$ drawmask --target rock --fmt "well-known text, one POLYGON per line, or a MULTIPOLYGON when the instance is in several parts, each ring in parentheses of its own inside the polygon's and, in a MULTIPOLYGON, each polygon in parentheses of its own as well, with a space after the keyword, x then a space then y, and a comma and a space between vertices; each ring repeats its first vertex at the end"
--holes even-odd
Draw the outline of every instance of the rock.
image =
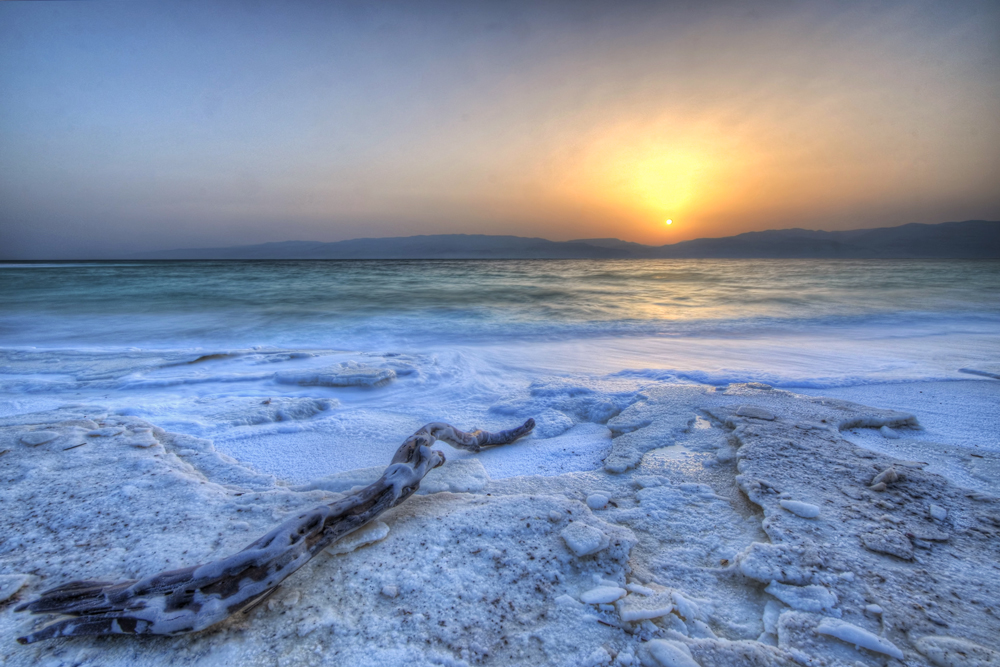
POLYGON ((880 473, 873 479, 871 483, 873 487, 880 484, 890 485, 900 478, 894 467, 891 466, 880 473))
POLYGON ((799 501, 782 499, 778 502, 782 508, 800 517, 809 519, 816 518, 819 514, 820 509, 818 506, 799 501))
POLYGON ((391 585, 384 585, 381 590, 381 594, 386 597, 391 599, 396 598, 399 594, 399 590, 397 586, 391 585))
POLYGON ((913 556, 913 548, 911 543, 905 535, 897 530, 885 529, 862 534, 859 536, 863 546, 871 552, 891 555, 906 560, 911 560, 913 556))
POLYGON ((651 595, 629 595, 619 600, 616 605, 619 616, 623 622, 634 622, 664 617, 674 609, 673 599, 669 593, 655 593, 651 595))
POLYGON ((626 590, 622 588, 609 586, 599 586, 589 590, 580 595, 580 600, 585 603, 590 604, 608 604, 616 601, 628 594, 626 590))
POLYGON ((776 418, 774 414, 764 409, 752 406, 748 406, 744 405, 739 407, 735 414, 738 416, 746 417, 763 420, 772 421, 776 418))
POLYGON ((687 646, 678 641, 659 639, 655 639, 646 643, 646 649, 657 664, 663 667, 702 667, 693 658, 687 646))
POLYGON ((837 638, 847 643, 902 660, 904 656, 903 652, 888 640, 859 627, 841 620, 832 618, 824 618, 815 629, 817 633, 837 638))
POLYGON ((935 504, 931 504, 928 509, 929 515, 934 519, 938 521, 944 521, 948 515, 948 511, 944 508, 940 506, 935 504))
POLYGON ((931 527, 926 527, 915 529, 911 533, 914 538, 927 541, 934 541, 943 542, 949 540, 949 534, 931 527))
POLYGON ((883 437, 890 439, 899 439, 899 434, 887 426, 882 426, 879 430, 883 437))
POLYGON ((87 437, 111 437, 123 433, 125 429, 121 427, 106 427, 93 430, 86 433, 87 437))
POLYGON ((613 448, 604 461, 604 467, 607 472, 614 474, 621 474, 628 470, 637 466, 642 457, 642 453, 635 448, 630 446, 619 446, 613 448))
POLYGON ((595 528, 575 521, 559 533, 568 547, 576 556, 581 557, 596 553, 608 547, 610 542, 606 534, 595 528))
POLYGON ((325 368, 290 372, 283 372, 275 374, 275 381, 284 384, 295 384, 303 386, 315 386, 346 387, 350 386, 377 387, 387 384, 396 378, 396 373, 391 369, 374 367, 354 362, 348 362, 325 368))
POLYGON ((818 613, 831 610, 837 605, 837 596, 824 586, 817 585, 801 586, 793 586, 781 584, 773 580, 764 591, 773 596, 790 607, 797 610, 818 613))
POLYGON ((593 493, 586 498, 586 503, 591 510, 596 510, 605 509, 608 503, 609 498, 605 495, 600 493, 593 493))
POLYGON ((1000 652, 979 645, 960 638, 940 635, 930 635, 918 639, 915 643, 915 649, 937 667, 1000 667, 1000 652))

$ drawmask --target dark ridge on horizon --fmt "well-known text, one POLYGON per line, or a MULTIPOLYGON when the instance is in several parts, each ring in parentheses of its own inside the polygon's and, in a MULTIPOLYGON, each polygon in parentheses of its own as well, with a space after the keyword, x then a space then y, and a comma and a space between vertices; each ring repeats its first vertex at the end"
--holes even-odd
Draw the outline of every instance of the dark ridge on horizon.
POLYGON ((177 249, 136 254, 125 259, 170 260, 283 259, 674 259, 779 259, 1000 259, 1000 221, 969 220, 934 224, 913 223, 894 227, 829 232, 800 229, 771 230, 745 233, 730 237, 697 239, 661 246, 650 246, 612 238, 571 240, 562 242, 505 235, 480 235, 458 234, 379 238, 364 238, 334 242, 290 241, 231 247, 177 249))

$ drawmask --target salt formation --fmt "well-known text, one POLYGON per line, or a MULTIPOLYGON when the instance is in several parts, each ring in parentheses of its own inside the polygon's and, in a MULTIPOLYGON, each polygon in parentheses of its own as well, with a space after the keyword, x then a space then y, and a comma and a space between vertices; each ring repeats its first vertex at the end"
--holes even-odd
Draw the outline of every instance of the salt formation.
POLYGON ((396 373, 393 369, 376 367, 352 361, 348 361, 330 367, 299 371, 280 372, 275 374, 275 380, 280 383, 310 386, 346 387, 350 386, 377 387, 387 384, 396 378, 396 373))
MULTIPOLYGON (((785 666, 997 665, 1000 606, 996 554, 1000 538, 1000 501, 990 495, 964 490, 915 464, 857 447, 839 433, 844 429, 888 427, 903 435, 918 427, 911 415, 834 400, 804 397, 758 385, 732 385, 722 392, 710 387, 660 385, 607 418, 614 436, 603 469, 555 476, 490 479, 482 465, 456 460, 426 475, 419 494, 379 516, 380 522, 310 562, 276 589, 266 602, 204 631, 179 637, 104 640, 73 636, 21 647, 9 639, 35 631, 33 618, 12 611, 44 590, 79 577, 136 577, 209 560, 319 503, 329 503, 373 482, 374 471, 351 471, 292 488, 217 454, 209 441, 170 433, 136 418, 80 406, 0 420, 0 503, 0 574, 30 576, 0 609, 0 661, 9 665, 247 664, 456 665, 785 666), (24 437, 41 431, 55 436, 32 447, 24 437), (794 502, 818 508, 811 518, 790 510, 794 502), (610 500, 598 510, 588 499, 597 493, 610 500)), ((538 397, 598 413, 604 396, 581 393, 538 397)))

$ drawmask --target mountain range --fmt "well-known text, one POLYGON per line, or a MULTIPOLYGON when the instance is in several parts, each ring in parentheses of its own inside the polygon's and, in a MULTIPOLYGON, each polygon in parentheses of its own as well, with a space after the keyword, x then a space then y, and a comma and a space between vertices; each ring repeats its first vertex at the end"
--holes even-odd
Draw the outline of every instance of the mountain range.
POLYGON ((969 220, 934 224, 907 224, 902 226, 834 232, 799 229, 770 230, 720 238, 704 238, 660 246, 643 245, 613 238, 585 239, 558 242, 544 239, 510 236, 455 234, 381 238, 364 238, 334 242, 291 241, 227 247, 178 249, 145 253, 132 257, 138 259, 176 260, 376 259, 589 259, 715 258, 924 259, 930 258, 1000 259, 1000 221, 969 220))

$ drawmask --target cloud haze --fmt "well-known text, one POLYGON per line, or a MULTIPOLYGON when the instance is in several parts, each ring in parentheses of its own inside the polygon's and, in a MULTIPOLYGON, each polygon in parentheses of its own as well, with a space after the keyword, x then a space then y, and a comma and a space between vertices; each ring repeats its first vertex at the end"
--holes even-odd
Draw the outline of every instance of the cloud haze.
POLYGON ((799 226, 829 230, 975 218, 1000 219, 1000 15, 997 3, 799 3, 175 3, 0 3, 0 258, 106 257, 163 248, 454 232, 541 236, 553 239, 611 236, 654 244, 761 229, 799 226))

